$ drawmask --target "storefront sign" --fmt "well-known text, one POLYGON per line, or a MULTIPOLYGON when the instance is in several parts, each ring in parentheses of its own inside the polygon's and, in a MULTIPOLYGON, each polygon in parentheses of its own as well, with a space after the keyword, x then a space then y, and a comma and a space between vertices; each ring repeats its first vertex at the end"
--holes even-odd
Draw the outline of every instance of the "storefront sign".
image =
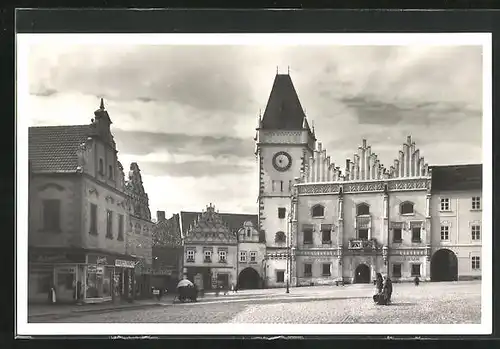
POLYGON ((76 272, 76 268, 74 267, 57 267, 57 273, 65 274, 63 273, 70 274, 75 274, 76 272))
POLYGON ((85 263, 85 259, 83 255, 64 253, 40 253, 31 252, 29 255, 29 262, 32 263, 85 263))
POLYGON ((114 265, 115 259, 115 257, 107 255, 89 254, 87 256, 87 263, 90 264, 110 265, 114 265))
POLYGON ((107 257, 103 256, 98 256, 96 259, 96 264, 108 265, 106 264, 108 264, 107 259, 107 257))
POLYGON ((135 268, 135 261, 129 261, 117 259, 115 261, 115 266, 119 267, 128 268, 135 268))

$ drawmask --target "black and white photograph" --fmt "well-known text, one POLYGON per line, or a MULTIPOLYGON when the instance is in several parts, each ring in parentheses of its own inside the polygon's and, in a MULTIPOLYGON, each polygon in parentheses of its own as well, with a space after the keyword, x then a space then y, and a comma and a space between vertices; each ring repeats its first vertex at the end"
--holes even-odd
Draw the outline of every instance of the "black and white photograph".
POLYGON ((289 334, 491 334, 492 289, 491 38, 490 34, 392 34, 17 34, 17 42, 17 284, 17 325, 19 334, 289 334))

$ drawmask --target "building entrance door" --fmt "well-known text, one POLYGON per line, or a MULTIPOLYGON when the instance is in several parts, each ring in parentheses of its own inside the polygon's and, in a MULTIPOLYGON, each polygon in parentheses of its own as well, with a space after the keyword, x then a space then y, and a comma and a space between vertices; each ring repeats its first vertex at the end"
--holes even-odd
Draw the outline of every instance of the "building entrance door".
POLYGON ((354 283, 370 283, 370 268, 365 264, 360 264, 355 270, 354 283))
POLYGON ((454 252, 448 249, 440 249, 433 254, 431 261, 431 281, 458 281, 458 263, 457 258, 454 252))
POLYGON ((227 274, 217 274, 217 277, 218 285, 222 286, 225 290, 226 289, 229 287, 229 275, 227 274))

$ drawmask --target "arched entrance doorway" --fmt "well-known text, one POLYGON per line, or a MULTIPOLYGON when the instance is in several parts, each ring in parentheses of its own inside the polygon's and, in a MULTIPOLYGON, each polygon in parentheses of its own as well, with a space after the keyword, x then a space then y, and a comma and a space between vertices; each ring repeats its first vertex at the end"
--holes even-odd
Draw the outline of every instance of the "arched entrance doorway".
POLYGON ((431 261, 431 281, 458 281, 458 261, 456 256, 454 252, 448 249, 440 249, 433 254, 431 261))
POLYGON ((354 283, 370 283, 370 268, 365 264, 360 264, 355 270, 354 283))
POLYGON ((238 288, 241 289, 254 289, 259 288, 260 277, 257 271, 251 267, 247 267, 240 272, 238 279, 238 288))

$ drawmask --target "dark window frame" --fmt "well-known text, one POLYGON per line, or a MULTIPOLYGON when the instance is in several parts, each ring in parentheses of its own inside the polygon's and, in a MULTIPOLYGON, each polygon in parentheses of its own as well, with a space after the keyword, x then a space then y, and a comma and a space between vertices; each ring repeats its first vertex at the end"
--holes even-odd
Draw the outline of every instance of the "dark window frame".
POLYGON ((106 238, 108 239, 112 239, 114 238, 113 233, 113 211, 108 209, 107 211, 106 209, 106 238))
POLYGON ((401 277, 402 275, 402 265, 401 263, 397 263, 392 265, 392 276, 395 277, 401 277))
POLYGON ((303 232, 303 244, 312 244, 313 242, 313 229, 304 229, 303 232), (308 236, 310 233, 310 240, 308 239, 306 239, 306 232, 308 236))
POLYGON ((411 239, 412 243, 418 243, 422 242, 421 232, 422 230, 420 226, 413 226, 415 227, 411 227, 411 233, 412 235, 411 239), (418 238, 419 239, 415 238, 415 232, 418 231, 418 238))
POLYGON ((284 283, 285 281, 285 271, 283 270, 276 270, 276 282, 279 283, 284 283))
POLYGON ((98 207, 96 204, 92 203, 90 203, 90 225, 89 234, 94 235, 98 235, 98 207))
POLYGON ((481 240, 481 225, 477 224, 472 224, 471 227, 471 238, 473 241, 477 241, 481 240))
POLYGON ((414 263, 412 264, 411 265, 411 276, 413 277, 417 276, 420 277, 421 275, 421 264, 419 263, 414 263), (418 266, 418 272, 415 271, 417 271, 416 267, 418 266))
POLYGON ((278 210, 278 217, 279 219, 283 219, 286 218, 286 208, 282 207, 279 207, 278 210))
POLYGON ((357 231, 357 238, 363 240, 368 240, 369 234, 369 229, 367 228, 358 228, 357 231), (361 237, 361 233, 362 231, 365 232, 366 230, 366 237, 361 237))
POLYGON ((481 260, 480 256, 472 256, 471 259, 471 269, 474 270, 480 270, 481 268, 481 260))
POLYGON ((60 199, 45 199, 42 201, 43 219, 43 231, 52 232, 61 232, 61 208, 62 208, 60 199))
POLYGON ((393 228, 393 243, 401 243, 402 241, 402 228, 393 228), (398 237, 399 235, 399 239, 398 237))
POLYGON ((314 218, 319 218, 324 217, 325 212, 325 208, 323 205, 319 204, 315 205, 311 208, 311 216, 314 218))
POLYGON ((331 263, 322 263, 322 276, 331 276, 331 263), (325 267, 328 266, 328 272, 325 272, 325 267))
POLYGON ((104 160, 101 158, 99 158, 99 161, 98 172, 100 175, 104 175, 104 160))
POLYGON ((310 263, 304 263, 304 276, 307 277, 311 277, 312 275, 312 264, 310 263), (308 269, 310 270, 307 270, 308 269))
POLYGON ((403 215, 412 215, 415 213, 414 208, 414 203, 409 201, 406 201, 400 204, 400 214, 403 215), (411 207, 411 211, 405 212, 406 211, 405 208, 408 209, 406 208, 411 207))
POLYGON ((329 229, 322 229, 321 234, 322 232, 322 243, 325 244, 330 244, 332 242, 331 237, 331 230, 329 229), (328 239, 325 239, 325 234, 327 234, 328 239))
POLYGON ((356 206, 356 216, 366 216, 370 215, 370 205, 366 203, 361 203, 357 205, 356 206), (362 208, 366 208, 366 210, 362 210, 362 208))

